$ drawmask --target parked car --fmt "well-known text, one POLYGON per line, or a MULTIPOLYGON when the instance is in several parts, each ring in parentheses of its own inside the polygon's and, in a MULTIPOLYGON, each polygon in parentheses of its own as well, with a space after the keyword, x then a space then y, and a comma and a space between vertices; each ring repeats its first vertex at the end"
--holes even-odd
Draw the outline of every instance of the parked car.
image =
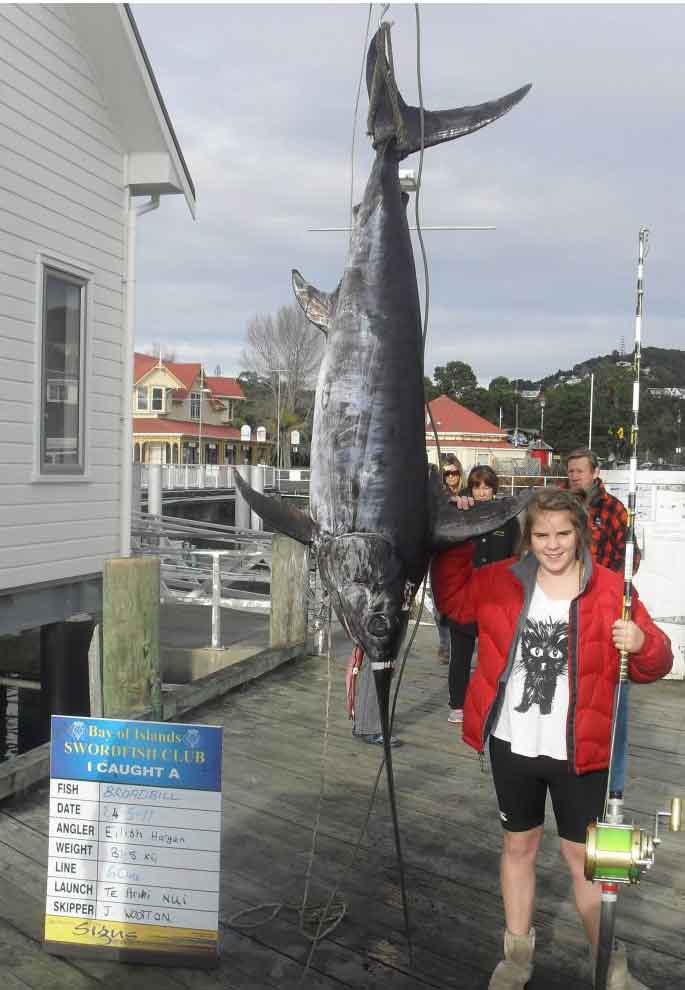
POLYGON ((507 441, 514 446, 519 447, 528 446, 528 438, 526 434, 520 431, 510 431, 507 435, 507 441))

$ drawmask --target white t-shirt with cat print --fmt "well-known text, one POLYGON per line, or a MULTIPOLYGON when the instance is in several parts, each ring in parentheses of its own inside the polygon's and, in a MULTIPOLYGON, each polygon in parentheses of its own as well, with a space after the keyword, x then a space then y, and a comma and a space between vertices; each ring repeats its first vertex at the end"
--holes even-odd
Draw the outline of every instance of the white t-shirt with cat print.
POLYGON ((504 701, 493 735, 502 740, 510 742, 513 753, 529 757, 544 755, 559 760, 567 760, 566 729, 569 698, 568 663, 568 623, 570 600, 549 599, 540 586, 536 584, 529 611, 517 648, 513 666, 506 688, 504 701))

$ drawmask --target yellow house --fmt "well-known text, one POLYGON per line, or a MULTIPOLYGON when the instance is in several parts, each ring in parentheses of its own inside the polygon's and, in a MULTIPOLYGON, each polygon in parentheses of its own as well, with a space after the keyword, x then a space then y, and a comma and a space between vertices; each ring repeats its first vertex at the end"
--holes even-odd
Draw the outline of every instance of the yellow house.
POLYGON ((267 440, 265 430, 257 430, 257 436, 253 438, 249 427, 237 428, 229 424, 240 412, 240 406, 246 401, 239 383, 235 378, 205 375, 201 363, 178 363, 136 353, 134 362, 133 411, 133 454, 135 462, 173 464, 215 464, 264 463, 270 461, 273 441, 267 440))

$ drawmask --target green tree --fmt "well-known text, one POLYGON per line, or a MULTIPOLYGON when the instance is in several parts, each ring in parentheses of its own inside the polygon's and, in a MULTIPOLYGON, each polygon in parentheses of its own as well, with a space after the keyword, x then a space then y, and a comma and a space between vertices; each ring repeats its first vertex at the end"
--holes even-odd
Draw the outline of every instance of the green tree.
POLYGON ((426 403, 431 402, 441 394, 439 390, 433 382, 428 376, 424 376, 424 395, 426 403))
POLYGON ((471 367, 466 363, 459 361, 452 361, 443 366, 439 366, 434 369, 433 378, 440 394, 444 394, 454 399, 459 399, 464 390, 477 388, 477 379, 471 367))
POLYGON ((501 392, 503 391, 508 392, 512 390, 512 385, 509 379, 505 376, 495 376, 490 382, 487 389, 492 392, 501 392))

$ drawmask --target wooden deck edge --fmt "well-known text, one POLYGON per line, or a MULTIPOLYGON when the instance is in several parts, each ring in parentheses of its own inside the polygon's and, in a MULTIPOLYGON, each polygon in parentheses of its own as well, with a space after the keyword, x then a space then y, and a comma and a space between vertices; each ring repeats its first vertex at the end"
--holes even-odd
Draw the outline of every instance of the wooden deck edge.
POLYGON ((171 696, 166 696, 163 701, 165 721, 169 720, 194 709, 205 703, 221 696, 233 689, 260 677, 292 659, 306 655, 306 642, 302 641, 291 645, 268 648, 234 663, 214 673, 209 674, 189 684, 178 687, 171 696))
POLYGON ((0 801, 15 794, 25 791, 34 784, 48 777, 50 768, 50 742, 43 744, 15 757, 0 765, 0 801))
MULTIPOLYGON (((164 721, 171 720, 223 695, 236 688, 268 673, 284 663, 307 654, 306 641, 290 645, 264 649, 223 669, 180 687, 163 699, 164 721)), ((50 765, 50 742, 43 744, 0 764, 0 801, 25 791, 35 784, 49 777, 50 765)), ((147 709, 142 712, 122 717, 144 720, 151 719, 151 711, 147 709)))

